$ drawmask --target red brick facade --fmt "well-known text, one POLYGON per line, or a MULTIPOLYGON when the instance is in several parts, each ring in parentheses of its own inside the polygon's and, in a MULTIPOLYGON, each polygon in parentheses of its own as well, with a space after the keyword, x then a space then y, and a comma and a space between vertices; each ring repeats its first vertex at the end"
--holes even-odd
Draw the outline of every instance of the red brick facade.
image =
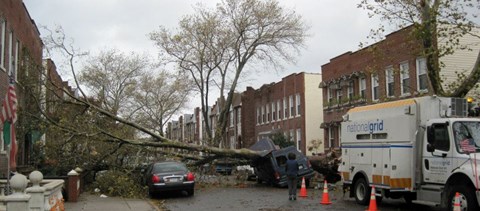
POLYGON ((321 125, 324 130, 325 149, 334 148, 338 148, 341 137, 339 133, 342 117, 350 108, 361 105, 407 98, 428 93, 428 90, 419 90, 418 85, 417 62, 422 60, 421 44, 411 37, 411 28, 409 27, 390 34, 386 36, 386 39, 373 45, 355 52, 348 52, 331 59, 330 62, 322 66, 322 81, 324 109, 324 123, 321 125), (378 76, 377 99, 373 99, 372 80, 372 76, 378 76), (393 77, 390 82, 393 91, 387 97, 387 72, 391 73, 393 77), (365 88, 364 95, 361 94, 361 88, 365 88), (364 79, 364 86, 360 85, 364 79), (401 84, 405 84, 403 90, 401 84), (404 70, 408 67, 408 72, 404 70))
POLYGON ((247 130, 255 131, 252 138, 252 133, 244 135, 247 148, 264 137, 268 137, 276 133, 282 133, 293 142, 302 153, 306 154, 305 132, 306 134, 305 117, 305 73, 299 73, 297 74, 292 74, 283 78, 280 82, 264 85, 257 90, 248 87, 244 94, 245 98, 242 98, 242 107, 244 110, 244 119, 251 118, 244 125, 251 126, 244 129, 247 130), (300 97, 300 109, 297 108, 297 97, 300 97), (297 140, 300 140, 300 146, 298 146, 297 140), (256 127, 252 130, 252 126, 256 127))
MULTIPOLYGON (((30 111, 31 103, 29 103, 27 97, 28 91, 21 89, 33 85, 23 80, 26 78, 32 79, 38 83, 39 71, 42 65, 42 51, 43 45, 37 28, 34 22, 31 18, 22 0, 0 0, 0 56, 3 55, 0 64, 0 99, 3 100, 6 93, 6 89, 8 85, 8 75, 12 74, 16 76, 16 92, 18 100, 18 112, 20 115, 22 111, 30 111)), ((25 134, 31 132, 22 130, 18 125, 26 124, 27 120, 23 117, 19 115, 19 119, 16 124, 16 133, 18 150, 17 155, 17 166, 21 166, 28 163, 29 153, 24 149, 30 147, 25 134)), ((0 153, 0 176, 4 176, 6 172, 5 154, 0 153)))

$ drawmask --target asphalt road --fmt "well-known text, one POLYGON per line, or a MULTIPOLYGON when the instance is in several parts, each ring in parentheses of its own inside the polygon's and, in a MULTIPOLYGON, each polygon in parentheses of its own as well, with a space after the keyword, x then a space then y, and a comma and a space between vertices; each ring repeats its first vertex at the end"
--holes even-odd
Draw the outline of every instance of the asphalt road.
MULTIPOLYGON (((343 195, 342 190, 332 190, 328 193, 332 205, 320 205, 323 193, 321 189, 307 189, 307 198, 299 198, 295 201, 288 201, 288 189, 284 188, 270 187, 264 184, 248 184, 245 186, 217 188, 198 188, 193 197, 186 196, 186 193, 170 193, 167 195, 159 196, 154 200, 163 200, 166 210, 184 210, 188 211, 197 210, 224 210, 233 211, 237 210, 245 211, 249 210, 270 211, 305 210, 365 210, 369 207, 356 204, 355 200, 343 195)), ((386 211, 420 210, 425 211, 437 211, 441 209, 418 205, 407 205, 403 199, 394 200, 392 199, 384 199, 381 204, 377 204, 379 210, 386 211)))

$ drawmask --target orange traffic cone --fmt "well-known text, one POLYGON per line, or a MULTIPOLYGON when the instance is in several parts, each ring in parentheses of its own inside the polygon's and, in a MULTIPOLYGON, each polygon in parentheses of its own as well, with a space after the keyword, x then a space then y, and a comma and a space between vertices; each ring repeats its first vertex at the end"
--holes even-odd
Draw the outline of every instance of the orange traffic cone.
POLYGON ((328 181, 324 180, 324 186, 322 199, 320 203, 320 204, 327 205, 331 204, 330 199, 329 201, 328 189, 327 182, 328 181))
POLYGON ((307 197, 307 192, 306 188, 305 181, 304 177, 302 177, 302 181, 301 186, 299 197, 307 197))
POLYGON ((370 201, 369 207, 368 210, 365 211, 377 211, 376 199, 375 194, 375 188, 373 185, 372 187, 370 201))
POLYGON ((453 211, 459 211, 461 210, 460 201, 460 196, 458 192, 457 191, 455 195, 454 202, 453 211))

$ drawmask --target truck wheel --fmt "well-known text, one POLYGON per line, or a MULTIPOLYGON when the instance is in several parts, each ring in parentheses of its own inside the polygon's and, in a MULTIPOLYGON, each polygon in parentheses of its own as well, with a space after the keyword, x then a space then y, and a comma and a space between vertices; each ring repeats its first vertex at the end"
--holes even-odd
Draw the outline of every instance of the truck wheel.
POLYGON ((370 192, 371 190, 364 178, 360 178, 355 182, 354 187, 354 196, 357 203, 361 205, 368 205, 370 197, 370 192))
POLYGON ((465 186, 453 186, 448 194, 447 202, 448 204, 448 210, 453 210, 454 205, 455 201, 455 196, 458 191, 459 194, 460 210, 473 211, 477 210, 476 211, 480 210, 479 206, 478 206, 475 194, 473 188, 472 188, 465 186))

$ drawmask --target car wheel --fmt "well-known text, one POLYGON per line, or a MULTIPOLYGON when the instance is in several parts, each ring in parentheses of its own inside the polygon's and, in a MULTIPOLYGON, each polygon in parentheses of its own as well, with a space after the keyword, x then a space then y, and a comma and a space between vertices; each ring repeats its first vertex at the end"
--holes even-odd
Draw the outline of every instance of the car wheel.
POLYGON ((187 189, 187 193, 189 196, 193 196, 194 194, 194 189, 193 188, 188 190, 187 189))
POLYGON ((361 205, 367 205, 369 201, 370 192, 371 190, 364 178, 360 178, 355 182, 354 187, 354 196, 357 203, 361 205))
POLYGON ((448 202, 448 209, 446 210, 453 210, 455 201, 455 196, 458 191, 459 195, 460 210, 472 211, 480 209, 477 203, 476 197, 473 188, 468 187, 463 185, 461 186, 453 186, 448 193, 447 204, 448 202))

